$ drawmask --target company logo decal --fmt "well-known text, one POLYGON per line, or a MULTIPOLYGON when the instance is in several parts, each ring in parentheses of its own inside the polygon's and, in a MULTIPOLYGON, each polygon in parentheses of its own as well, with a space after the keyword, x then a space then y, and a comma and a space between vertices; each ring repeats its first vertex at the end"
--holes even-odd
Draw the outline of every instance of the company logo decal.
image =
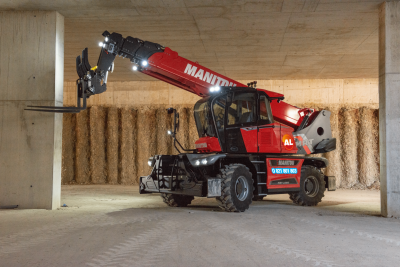
POLYGON ((293 160, 279 160, 278 163, 278 165, 285 166, 293 166, 295 165, 293 160))
POLYGON ((295 138, 296 145, 298 149, 304 149, 304 150, 307 154, 311 154, 314 150, 313 149, 313 140, 315 139, 309 139, 303 134, 298 134, 300 135, 295 135, 296 140, 295 138))
POLYGON ((297 168, 271 168, 272 173, 275 174, 297 174, 298 171, 297 168))
POLYGON ((295 142, 293 137, 291 135, 287 134, 285 134, 282 139, 282 143, 286 150, 292 150, 294 146, 295 142))
POLYGON ((198 148, 207 148, 207 143, 200 143, 195 145, 197 149, 198 148))
POLYGON ((186 68, 184 72, 185 73, 213 85, 222 86, 235 86, 237 85, 232 83, 234 82, 230 82, 227 80, 210 73, 206 71, 206 72, 202 69, 197 70, 197 67, 190 64, 187 64, 186 68))

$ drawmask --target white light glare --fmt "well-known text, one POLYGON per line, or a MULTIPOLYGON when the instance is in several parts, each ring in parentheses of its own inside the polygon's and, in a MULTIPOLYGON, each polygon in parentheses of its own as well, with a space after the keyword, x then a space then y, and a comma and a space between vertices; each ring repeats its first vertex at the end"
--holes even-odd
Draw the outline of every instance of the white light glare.
POLYGON ((137 66, 133 66, 133 71, 137 71, 138 67, 137 69, 137 66))
POLYGON ((108 37, 105 37, 105 42, 108 42, 108 37))
POLYGON ((212 87, 208 90, 211 92, 217 92, 221 89, 220 88, 219 86, 214 86, 216 87, 212 87))
POLYGON ((153 162, 149 160, 148 163, 148 164, 150 167, 152 163, 153 162))
POLYGON ((207 159, 204 159, 200 162, 204 165, 208 164, 207 163, 207 159))
POLYGON ((103 42, 99 42, 99 46, 102 47, 103 47, 104 43, 103 45, 103 42))
POLYGON ((143 62, 142 60, 142 66, 147 66, 148 62, 144 60, 143 62))
POLYGON ((200 165, 200 161, 198 160, 196 160, 195 165, 198 165, 196 166, 200 165))
POLYGON ((171 131, 169 130, 167 131, 168 135, 171 135, 171 131))

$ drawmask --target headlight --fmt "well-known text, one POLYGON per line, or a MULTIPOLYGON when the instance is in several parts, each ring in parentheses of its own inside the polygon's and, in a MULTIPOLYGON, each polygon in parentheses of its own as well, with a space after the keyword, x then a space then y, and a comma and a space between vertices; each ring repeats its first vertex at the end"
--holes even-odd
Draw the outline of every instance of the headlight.
POLYGON ((154 157, 150 157, 148 160, 148 165, 151 167, 153 167, 155 162, 154 157))
POLYGON ((208 164, 207 163, 207 159, 204 159, 200 162, 204 165, 208 164))
POLYGON ((197 160, 195 161, 195 165, 198 165, 196 166, 200 165, 200 161, 198 160, 197 160))

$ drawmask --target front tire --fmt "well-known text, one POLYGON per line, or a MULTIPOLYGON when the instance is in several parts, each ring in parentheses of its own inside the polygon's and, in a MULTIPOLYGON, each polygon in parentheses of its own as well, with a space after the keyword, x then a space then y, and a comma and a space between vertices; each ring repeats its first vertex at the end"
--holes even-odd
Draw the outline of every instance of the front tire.
POLYGON ((161 195, 161 199, 162 197, 164 204, 165 202, 168 206, 175 207, 187 207, 195 197, 191 196, 172 194, 162 193, 161 195))
POLYGON ((298 192, 289 194, 291 200, 296 204, 303 206, 315 206, 321 201, 324 196, 325 186, 324 176, 319 169, 316 168, 316 167, 304 165, 301 170, 300 191, 298 192))
POLYGON ((251 200, 256 201, 262 201, 264 197, 265 196, 253 196, 253 199, 251 200))
POLYGON ((223 210, 231 212, 244 212, 249 207, 252 202, 253 194, 253 184, 252 175, 249 170, 245 165, 241 164, 231 164, 220 170, 221 173, 217 175, 222 179, 221 184, 221 197, 217 197, 217 199, 220 203, 220 206, 223 210))

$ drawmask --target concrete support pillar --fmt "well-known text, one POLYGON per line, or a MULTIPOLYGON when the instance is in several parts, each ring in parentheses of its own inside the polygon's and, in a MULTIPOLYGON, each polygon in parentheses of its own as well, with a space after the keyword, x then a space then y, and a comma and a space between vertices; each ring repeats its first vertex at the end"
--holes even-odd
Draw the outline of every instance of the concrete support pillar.
POLYGON ((64 17, 55 11, 34 11, 14 12, 0 12, 0 206, 11 205, 17 205, 21 208, 32 208, 55 209, 60 206, 61 182, 62 115, 51 113, 24 111, 26 105, 55 105, 62 106, 63 100, 64 32, 64 17))
POLYGON ((379 116, 380 148, 381 210, 383 216, 392 217, 400 217, 400 117, 400 1, 386 2, 381 5, 379 21, 380 25, 379 30, 379 116))

